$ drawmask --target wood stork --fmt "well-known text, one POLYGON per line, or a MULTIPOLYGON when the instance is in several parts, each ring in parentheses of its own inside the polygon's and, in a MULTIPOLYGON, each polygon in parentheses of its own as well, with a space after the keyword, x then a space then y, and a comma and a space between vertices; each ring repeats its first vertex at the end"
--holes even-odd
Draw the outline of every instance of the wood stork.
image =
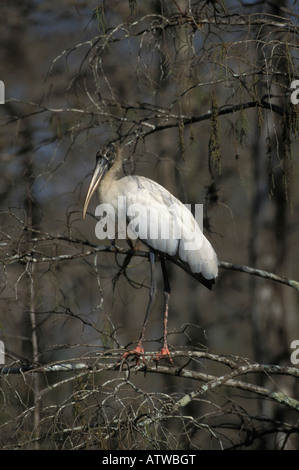
POLYGON ((88 206, 94 192, 98 188, 100 203, 107 204, 113 208, 119 220, 124 218, 128 231, 127 236, 134 239, 139 238, 149 249, 149 255, 151 271, 151 286, 148 305, 137 347, 132 351, 125 353, 123 359, 132 354, 141 356, 145 353, 142 345, 148 317, 156 290, 154 272, 155 254, 160 259, 164 281, 164 308, 163 345, 156 357, 157 362, 162 356, 167 356, 172 363, 167 343, 167 331, 168 309, 170 290, 164 259, 168 258, 177 264, 206 287, 211 289, 218 274, 218 261, 217 256, 209 241, 204 236, 190 210, 182 203, 163 187, 156 182, 143 176, 131 175, 120 177, 123 163, 120 148, 112 144, 97 153, 95 167, 87 193, 83 208, 83 219, 85 217, 88 206), (134 226, 134 213, 128 209, 136 206, 144 208, 143 215, 134 226), (125 198, 126 204, 119 207, 119 197, 125 198))

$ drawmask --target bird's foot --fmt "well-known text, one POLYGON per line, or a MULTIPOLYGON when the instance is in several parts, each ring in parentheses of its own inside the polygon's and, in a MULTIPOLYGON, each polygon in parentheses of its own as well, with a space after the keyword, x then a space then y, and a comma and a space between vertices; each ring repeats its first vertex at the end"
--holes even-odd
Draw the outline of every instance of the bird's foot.
POLYGON ((127 361, 130 356, 135 356, 136 362, 136 366, 138 366, 140 362, 140 358, 142 358, 143 363, 145 364, 144 351, 143 347, 139 345, 138 344, 134 350, 127 351, 124 353, 116 364, 116 366, 120 366, 125 361, 127 361))
POLYGON ((154 358, 154 361, 158 364, 159 360, 164 358, 168 358, 171 364, 173 364, 173 361, 170 355, 170 353, 169 349, 167 345, 166 346, 164 345, 156 355, 154 358))

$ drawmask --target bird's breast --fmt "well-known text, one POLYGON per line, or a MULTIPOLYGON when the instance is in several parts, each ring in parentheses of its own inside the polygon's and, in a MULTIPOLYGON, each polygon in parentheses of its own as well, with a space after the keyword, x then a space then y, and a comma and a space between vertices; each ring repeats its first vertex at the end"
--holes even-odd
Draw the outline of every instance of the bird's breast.
POLYGON ((190 266, 192 272, 203 274, 206 279, 211 279, 217 277, 218 267, 217 256, 209 242, 204 236, 200 227, 190 211, 177 199, 163 187, 149 179, 133 175, 124 177, 118 180, 108 181, 100 187, 100 201, 105 204, 107 209, 110 209, 116 225, 117 238, 129 238, 133 240, 140 239, 154 249, 172 256, 177 255, 190 266))

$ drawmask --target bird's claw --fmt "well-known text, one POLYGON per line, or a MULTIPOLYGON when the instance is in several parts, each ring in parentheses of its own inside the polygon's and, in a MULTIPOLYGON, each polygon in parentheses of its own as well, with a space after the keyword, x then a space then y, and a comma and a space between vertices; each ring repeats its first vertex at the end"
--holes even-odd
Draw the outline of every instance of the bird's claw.
POLYGON ((145 365, 144 350, 142 346, 137 346, 134 350, 128 351, 127 351, 124 353, 116 364, 116 366, 119 366, 131 356, 135 356, 136 360, 136 366, 138 366, 140 362, 140 357, 145 365))
POLYGON ((159 361, 164 358, 168 358, 171 364, 173 364, 173 360, 172 360, 168 346, 163 346, 159 352, 155 355, 154 360, 158 365, 158 363, 159 361))

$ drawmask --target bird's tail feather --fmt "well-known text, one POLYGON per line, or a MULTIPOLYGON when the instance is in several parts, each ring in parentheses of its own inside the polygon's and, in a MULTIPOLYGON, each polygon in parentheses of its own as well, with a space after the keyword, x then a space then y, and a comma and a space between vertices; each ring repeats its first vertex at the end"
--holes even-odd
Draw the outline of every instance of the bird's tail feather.
POLYGON ((170 261, 178 266, 191 276, 210 290, 212 290, 212 288, 215 283, 215 279, 207 279, 200 273, 196 273, 192 272, 188 264, 181 260, 177 258, 167 254, 158 252, 160 255, 165 257, 170 261))

